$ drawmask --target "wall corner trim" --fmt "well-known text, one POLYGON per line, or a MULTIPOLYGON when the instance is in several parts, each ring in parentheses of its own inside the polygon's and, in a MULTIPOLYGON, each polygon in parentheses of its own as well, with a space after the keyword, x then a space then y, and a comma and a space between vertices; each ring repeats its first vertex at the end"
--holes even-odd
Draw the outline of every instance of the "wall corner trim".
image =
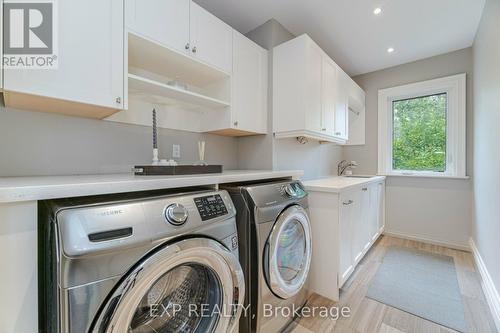
POLYGON ((471 236, 469 241, 476 265, 479 271, 479 273, 482 279, 482 287, 492 314, 496 327, 500 332, 500 296, 487 269, 483 260, 476 246, 474 241, 471 236))

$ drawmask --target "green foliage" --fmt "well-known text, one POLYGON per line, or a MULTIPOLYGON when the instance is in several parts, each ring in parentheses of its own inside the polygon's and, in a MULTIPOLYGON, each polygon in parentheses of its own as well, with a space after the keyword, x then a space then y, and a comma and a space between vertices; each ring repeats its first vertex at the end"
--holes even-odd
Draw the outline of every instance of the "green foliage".
POLYGON ((440 172, 446 171, 446 124, 447 94, 442 94, 396 101, 393 102, 393 170, 400 170, 431 171, 440 172))

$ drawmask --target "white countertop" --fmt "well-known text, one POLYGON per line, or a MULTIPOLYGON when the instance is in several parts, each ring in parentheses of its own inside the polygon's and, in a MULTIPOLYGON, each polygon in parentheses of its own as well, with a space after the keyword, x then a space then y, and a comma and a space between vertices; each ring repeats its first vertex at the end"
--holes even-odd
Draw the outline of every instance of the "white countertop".
POLYGON ((338 193, 353 187, 385 180, 386 176, 373 176, 369 178, 342 177, 337 176, 333 177, 323 178, 320 179, 305 181, 303 183, 307 191, 327 192, 338 193))
POLYGON ((136 176, 129 174, 87 175, 63 176, 21 177, 0 177, 0 203, 37 200, 94 195, 174 188, 210 185, 266 179, 290 177, 297 178, 303 176, 303 171, 298 170, 284 171, 249 170, 228 170, 218 174, 187 175, 177 176, 136 176))

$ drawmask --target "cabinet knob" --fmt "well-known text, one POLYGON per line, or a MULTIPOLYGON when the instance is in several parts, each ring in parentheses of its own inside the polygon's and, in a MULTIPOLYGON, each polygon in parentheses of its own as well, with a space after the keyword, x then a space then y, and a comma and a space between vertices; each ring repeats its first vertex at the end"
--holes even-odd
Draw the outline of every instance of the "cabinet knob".
POLYGON ((192 52, 195 53, 197 52, 197 50, 196 46, 192 48, 192 52))
POLYGON ((236 121, 232 124, 235 126, 238 126, 238 121, 236 121))
POLYGON ((190 47, 190 45, 188 42, 185 46, 185 48, 187 51, 190 47))
POLYGON ((341 134, 341 132, 335 132, 335 135, 340 136, 341 134))
POLYGON ((115 101, 116 101, 117 104, 121 104, 121 97, 117 97, 115 101))

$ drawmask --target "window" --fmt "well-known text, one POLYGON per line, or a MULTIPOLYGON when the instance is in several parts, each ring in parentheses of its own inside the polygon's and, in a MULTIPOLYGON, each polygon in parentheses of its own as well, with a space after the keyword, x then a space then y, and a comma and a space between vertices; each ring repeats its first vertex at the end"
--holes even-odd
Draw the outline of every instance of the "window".
POLYGON ((465 84, 465 74, 385 89, 379 91, 379 174, 389 175, 412 176, 465 178, 465 84))

